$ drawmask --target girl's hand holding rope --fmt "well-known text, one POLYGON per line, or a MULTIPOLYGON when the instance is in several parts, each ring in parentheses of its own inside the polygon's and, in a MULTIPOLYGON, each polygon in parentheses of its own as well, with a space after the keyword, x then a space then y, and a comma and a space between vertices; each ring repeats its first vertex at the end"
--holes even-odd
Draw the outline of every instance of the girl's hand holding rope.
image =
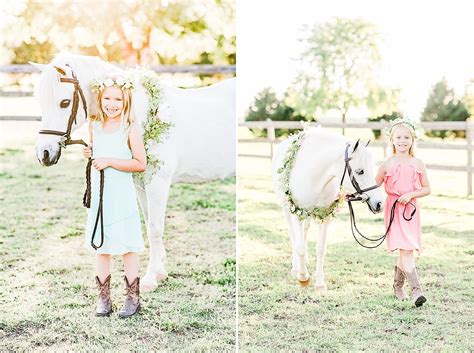
POLYGON ((404 194, 398 198, 398 202, 399 202, 404 205, 408 203, 410 200, 414 198, 413 193, 409 192, 404 194))
POLYGON ((92 161, 92 165, 95 169, 99 171, 104 169, 110 166, 110 163, 109 158, 97 158, 92 161))
POLYGON ((92 146, 84 146, 82 150, 84 158, 88 159, 91 158, 92 158, 92 146))

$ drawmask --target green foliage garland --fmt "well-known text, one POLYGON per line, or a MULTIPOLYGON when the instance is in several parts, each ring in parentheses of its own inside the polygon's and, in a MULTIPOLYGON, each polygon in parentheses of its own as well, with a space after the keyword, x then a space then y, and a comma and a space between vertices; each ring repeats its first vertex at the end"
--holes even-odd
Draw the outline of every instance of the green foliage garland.
POLYGON ((142 77, 142 86, 147 90, 149 101, 149 106, 146 119, 143 123, 144 132, 143 137, 147 158, 147 167, 144 172, 134 173, 134 177, 145 184, 148 184, 153 176, 160 168, 165 163, 151 154, 151 147, 161 142, 168 136, 169 129, 172 125, 171 123, 163 121, 156 117, 161 101, 161 89, 157 75, 153 72, 151 72, 142 77))
POLYGON ((342 193, 339 196, 329 207, 315 207, 307 209, 300 207, 296 204, 290 189, 289 183, 290 175, 294 165, 296 155, 299 150, 303 139, 305 135, 304 131, 301 131, 296 137, 289 148, 283 161, 283 166, 277 170, 280 175, 280 180, 290 211, 301 220, 303 220, 309 217, 324 222, 328 220, 329 218, 334 217, 337 210, 343 200, 342 193))

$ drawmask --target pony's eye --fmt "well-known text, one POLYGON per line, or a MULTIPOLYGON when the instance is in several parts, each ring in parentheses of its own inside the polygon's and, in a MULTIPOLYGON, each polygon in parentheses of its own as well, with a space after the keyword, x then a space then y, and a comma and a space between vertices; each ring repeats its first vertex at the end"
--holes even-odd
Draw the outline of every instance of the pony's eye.
POLYGON ((362 169, 357 169, 355 172, 357 173, 355 174, 362 175, 364 174, 364 170, 362 169))
POLYGON ((60 107, 63 108, 67 108, 69 105, 71 101, 70 99, 65 99, 60 102, 60 107))

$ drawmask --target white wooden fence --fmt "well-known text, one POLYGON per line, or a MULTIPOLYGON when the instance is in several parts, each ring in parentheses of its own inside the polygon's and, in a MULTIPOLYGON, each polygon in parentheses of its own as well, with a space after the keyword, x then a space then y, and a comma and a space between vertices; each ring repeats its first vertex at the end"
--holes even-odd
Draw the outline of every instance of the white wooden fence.
MULTIPOLYGON (((459 171, 467 173, 467 192, 468 196, 472 195, 472 179, 474 168, 473 169, 472 157, 474 133, 474 120, 471 118, 464 122, 423 122, 419 124, 422 129, 429 130, 462 130, 466 131, 466 144, 458 144, 446 142, 439 142, 417 141, 417 148, 426 149, 461 150, 467 151, 467 157, 466 166, 450 166, 434 164, 426 164, 427 169, 440 170, 459 171)), ((267 138, 239 139, 239 143, 266 143, 270 145, 270 153, 266 155, 238 154, 242 157, 273 158, 273 147, 278 141, 275 137, 275 129, 303 129, 303 122, 273 121, 269 118, 265 121, 240 122, 239 126, 250 128, 267 129, 267 138)), ((356 123, 331 123, 327 122, 319 123, 304 123, 305 125, 318 126, 329 128, 368 128, 376 130, 381 130, 391 125, 390 122, 380 122, 356 123)), ((379 146, 383 148, 385 158, 388 142, 385 138, 383 140, 371 142, 371 146, 379 146)))

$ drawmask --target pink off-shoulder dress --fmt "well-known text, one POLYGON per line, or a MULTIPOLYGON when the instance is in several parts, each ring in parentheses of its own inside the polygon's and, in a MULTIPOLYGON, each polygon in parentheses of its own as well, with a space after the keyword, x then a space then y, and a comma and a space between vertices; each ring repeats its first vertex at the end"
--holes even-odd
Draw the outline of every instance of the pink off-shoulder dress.
MULTIPOLYGON (((387 197, 384 211, 385 219, 385 227, 387 228, 389 224, 391 210, 394 202, 403 194, 421 189, 422 172, 414 164, 395 162, 384 178, 384 184, 387 197)), ((422 246, 420 216, 420 210, 416 198, 410 201, 416 206, 416 212, 413 217, 409 222, 403 218, 403 214, 405 206, 399 202, 396 206, 393 223, 390 230, 386 238, 388 251, 394 251, 398 249, 409 250, 416 250, 422 253, 422 246)), ((410 218, 413 208, 412 204, 407 203, 405 214, 406 218, 410 218)))

